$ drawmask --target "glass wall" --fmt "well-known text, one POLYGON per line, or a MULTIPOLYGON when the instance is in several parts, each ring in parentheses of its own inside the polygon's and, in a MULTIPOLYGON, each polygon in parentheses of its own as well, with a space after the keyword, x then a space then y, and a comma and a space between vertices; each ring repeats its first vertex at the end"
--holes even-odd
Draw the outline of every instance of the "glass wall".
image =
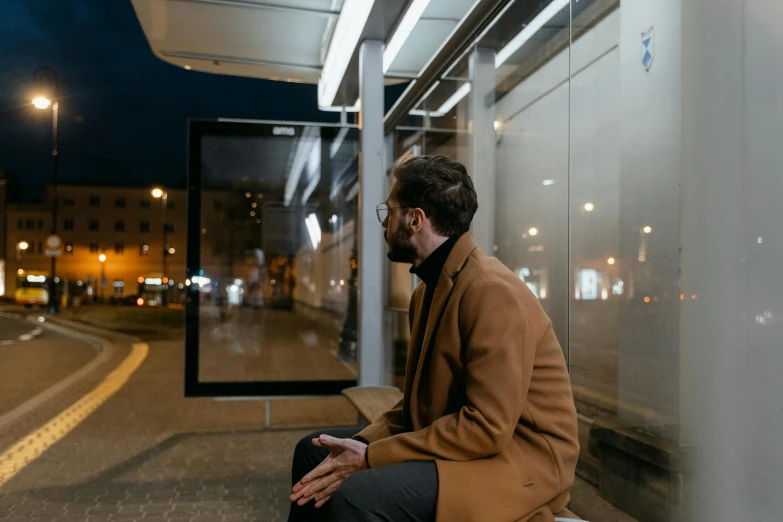
POLYGON ((550 316, 568 361, 579 418, 581 453, 571 509, 585 519, 635 521, 736 520, 752 512, 762 519, 780 511, 782 500, 771 491, 783 481, 783 410, 764 401, 781 395, 781 380, 770 373, 781 364, 783 297, 781 222, 780 141, 783 136, 783 80, 780 70, 750 56, 780 59, 783 49, 768 21, 783 12, 771 1, 755 0, 739 6, 708 9, 705 2, 646 2, 639 0, 516 0, 498 17, 430 90, 396 132, 397 157, 412 154, 445 154, 463 161, 474 179, 481 203, 472 231, 479 245, 491 252, 528 285, 550 316), (713 34, 732 34, 714 48, 704 44, 713 34))

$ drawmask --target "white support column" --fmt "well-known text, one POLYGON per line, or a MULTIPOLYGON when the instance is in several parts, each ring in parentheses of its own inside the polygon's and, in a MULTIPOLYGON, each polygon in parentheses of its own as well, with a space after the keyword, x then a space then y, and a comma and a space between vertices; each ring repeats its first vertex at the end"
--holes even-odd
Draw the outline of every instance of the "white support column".
POLYGON ((376 386, 385 384, 383 332, 384 258, 384 243, 382 230, 375 213, 375 206, 385 200, 385 176, 383 120, 384 114, 384 80, 382 68, 384 43, 380 41, 364 41, 360 48, 360 93, 361 105, 360 140, 361 144, 359 218, 359 319, 358 342, 359 382, 360 386, 376 386))
POLYGON ((496 170, 495 151, 496 147, 495 114, 495 50, 478 48, 474 50, 470 57, 470 76, 472 84, 469 101, 470 107, 470 162, 468 169, 477 192, 479 208, 473 222, 472 233, 478 245, 489 255, 494 254, 494 213, 496 194, 496 170))

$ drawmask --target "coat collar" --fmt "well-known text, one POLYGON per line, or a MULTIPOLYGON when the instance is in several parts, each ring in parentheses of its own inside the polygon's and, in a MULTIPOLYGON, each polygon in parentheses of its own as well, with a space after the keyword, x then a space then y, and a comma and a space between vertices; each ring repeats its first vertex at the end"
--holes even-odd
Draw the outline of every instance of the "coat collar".
POLYGON ((478 248, 470 233, 468 232, 460 236, 450 253, 444 264, 443 270, 448 278, 453 280, 462 269, 466 263, 471 253, 478 248))
POLYGON ((438 282, 441 273, 447 259, 454 246, 458 240, 460 236, 455 236, 448 239, 439 247, 428 256, 419 266, 410 268, 410 272, 420 278, 428 288, 434 289, 438 282))

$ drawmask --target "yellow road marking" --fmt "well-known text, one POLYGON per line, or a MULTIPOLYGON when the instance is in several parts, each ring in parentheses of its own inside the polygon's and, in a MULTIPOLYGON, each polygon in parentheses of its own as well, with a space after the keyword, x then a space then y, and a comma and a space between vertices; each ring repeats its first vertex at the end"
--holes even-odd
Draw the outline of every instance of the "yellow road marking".
POLYGON ((51 446, 64 437, 121 388, 138 368, 147 356, 149 349, 148 345, 144 343, 137 343, 132 345, 132 350, 128 357, 95 388, 39 429, 26 436, 0 455, 0 487, 8 482, 28 464, 45 452, 51 446))

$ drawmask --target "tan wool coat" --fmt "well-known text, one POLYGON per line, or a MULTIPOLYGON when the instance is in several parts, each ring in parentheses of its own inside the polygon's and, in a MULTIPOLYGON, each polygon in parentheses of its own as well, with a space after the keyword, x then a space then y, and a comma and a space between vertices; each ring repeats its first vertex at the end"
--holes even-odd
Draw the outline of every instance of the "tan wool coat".
POLYGON ((368 460, 372 468, 410 461, 435 461, 440 479, 436 518, 437 522, 548 522, 567 505, 579 452, 576 413, 564 356, 546 313, 527 285, 494 258, 485 255, 467 233, 457 241, 442 270, 427 318, 420 313, 426 288, 421 284, 410 300, 411 335, 404 398, 395 407, 357 435, 369 441, 368 460))

